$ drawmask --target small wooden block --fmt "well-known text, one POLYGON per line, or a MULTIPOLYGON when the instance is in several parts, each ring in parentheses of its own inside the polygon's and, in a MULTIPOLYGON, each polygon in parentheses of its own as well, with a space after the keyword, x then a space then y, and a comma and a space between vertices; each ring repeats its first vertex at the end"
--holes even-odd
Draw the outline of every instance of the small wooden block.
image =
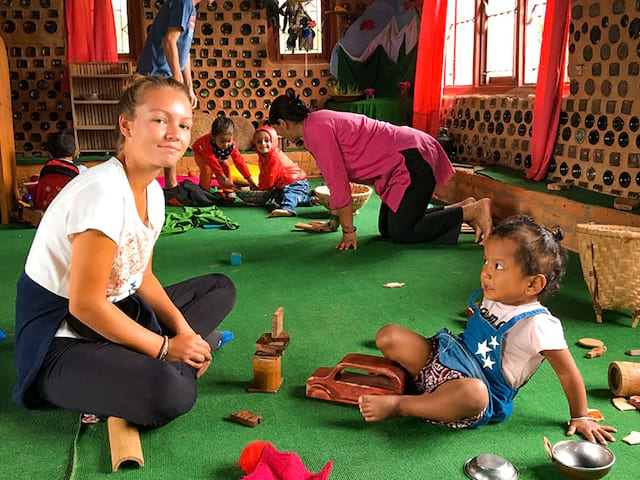
POLYGON ((635 408, 640 410, 640 395, 634 395, 630 397, 629 400, 630 405, 634 406, 635 408))
POLYGON ((308 231, 315 231, 315 229, 311 224, 302 222, 299 222, 294 225, 294 228, 303 230, 308 231))
POLYGON ((464 221, 461 225, 460 233, 463 234, 471 234, 475 233, 475 229, 469 224, 465 222, 464 221))
POLYGON ((623 411, 635 410, 637 408, 632 405, 623 397, 615 397, 611 400, 613 404, 618 410, 623 411))
POLYGON ((230 416, 231 421, 244 425, 251 427, 255 427, 263 421, 261 416, 246 410, 242 410, 238 412, 232 412, 230 416))
POLYGON ((617 197, 614 201, 614 208, 619 210, 630 211, 640 206, 640 200, 636 199, 617 197))
POLYGON ((401 288, 405 286, 405 282, 389 282, 382 285, 385 288, 401 288))
POLYGON ((602 356, 606 351, 607 350, 606 346, 602 345, 604 346, 596 347, 592 348, 585 356, 586 358, 590 359, 602 356))
POLYGON ((597 409, 587 409, 587 416, 591 417, 593 419, 597 422, 599 422, 604 421, 604 417, 601 412, 597 409))
POLYGON ((627 355, 632 356, 640 356, 640 349, 633 349, 625 352, 627 355))
POLYGON ((274 339, 270 333, 263 333, 256 343, 256 351, 272 355, 281 355, 286 349, 290 341, 290 335, 286 332, 282 332, 278 338, 274 339))
POLYGON ((640 444, 640 432, 635 431, 631 431, 630 434, 622 439, 625 442, 630 445, 635 445, 640 444))
POLYGON ((117 472, 120 466, 125 462, 129 461, 137 463, 140 467, 144 466, 144 462, 138 429, 122 418, 114 417, 108 417, 107 423, 108 427, 109 440, 111 449, 111 460, 113 472, 117 472))
POLYGON ((547 189, 553 191, 567 190, 571 188, 571 185, 566 183, 557 182, 555 183, 551 183, 547 184, 547 189))
POLYGON ((578 340, 578 345, 582 347, 589 348, 593 348, 600 347, 604 346, 604 342, 598 339, 592 338, 582 338, 578 340))
POLYGON ((283 306, 279 306, 273 315, 272 320, 272 328, 271 335, 273 338, 277 338, 281 336, 283 332, 283 306))

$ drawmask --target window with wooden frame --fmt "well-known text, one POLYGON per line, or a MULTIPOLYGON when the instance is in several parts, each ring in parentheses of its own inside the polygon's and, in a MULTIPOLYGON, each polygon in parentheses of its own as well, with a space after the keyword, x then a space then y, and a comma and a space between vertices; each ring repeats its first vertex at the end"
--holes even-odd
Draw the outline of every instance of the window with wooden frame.
POLYGON ((144 40, 144 33, 142 27, 141 15, 142 7, 141 0, 112 0, 117 41, 119 59, 124 60, 129 60, 135 62, 142 51, 144 40))
POLYGON ((485 93, 498 93, 520 87, 534 89, 537 77, 546 5, 546 0, 449 0, 448 5, 445 56, 445 92, 481 91, 485 93))
POLYGON ((332 36, 335 30, 332 26, 334 18, 325 14, 330 11, 331 0, 271 0, 278 3, 277 14, 277 22, 274 22, 269 37, 270 55, 273 60, 300 62, 310 61, 315 62, 325 62, 329 60, 332 45, 337 41, 332 36))

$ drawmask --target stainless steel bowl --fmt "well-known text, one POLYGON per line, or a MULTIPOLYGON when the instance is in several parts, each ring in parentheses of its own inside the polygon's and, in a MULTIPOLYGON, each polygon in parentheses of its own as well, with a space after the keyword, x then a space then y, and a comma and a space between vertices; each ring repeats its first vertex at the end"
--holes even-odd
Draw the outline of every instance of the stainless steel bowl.
POLYGON ((518 471, 515 466, 501 456, 493 454, 482 454, 468 460, 464 466, 464 471, 467 477, 476 480, 516 480, 518 477, 518 471))
POLYGON ((615 455, 607 448, 599 444, 581 440, 568 440, 559 442, 551 447, 545 437, 545 445, 547 445, 547 451, 558 469, 571 478, 579 480, 593 480, 602 478, 608 474, 615 462, 615 455))

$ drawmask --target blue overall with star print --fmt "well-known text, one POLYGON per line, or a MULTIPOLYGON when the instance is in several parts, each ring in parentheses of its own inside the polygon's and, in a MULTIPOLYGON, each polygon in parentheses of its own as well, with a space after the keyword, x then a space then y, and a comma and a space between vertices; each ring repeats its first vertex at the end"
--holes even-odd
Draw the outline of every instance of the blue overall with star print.
POLYGON ((483 416, 470 427, 476 428, 490 422, 495 423, 501 422, 510 416, 513 410, 513 400, 519 390, 510 386, 504 377, 502 369, 502 344, 504 336, 510 328, 522 319, 542 313, 548 313, 547 308, 537 308, 517 315, 497 328, 492 325, 481 315, 480 310, 473 302, 482 290, 481 288, 474 291, 469 300, 469 306, 474 311, 463 333, 458 336, 453 335, 446 329, 439 330, 436 335, 439 343, 439 350, 440 362, 447 367, 460 372, 468 377, 481 379, 486 385, 489 393, 489 402, 483 416))

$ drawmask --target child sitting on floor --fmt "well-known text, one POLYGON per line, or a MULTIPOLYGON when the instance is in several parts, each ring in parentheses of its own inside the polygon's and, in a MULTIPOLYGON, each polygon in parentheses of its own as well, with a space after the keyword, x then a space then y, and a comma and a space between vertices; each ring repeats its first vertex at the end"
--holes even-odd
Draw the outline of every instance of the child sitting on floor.
POLYGON ((367 422, 375 422, 394 416, 413 416, 453 428, 476 427, 492 422, 500 422, 511 416, 514 396, 536 371, 544 359, 548 360, 559 379, 569 404, 570 417, 567 435, 572 435, 577 431, 590 441, 597 441, 603 444, 614 439, 610 432, 617 431, 612 427, 598 424, 588 415, 586 393, 582 377, 567 347, 561 323, 537 299, 557 290, 564 271, 564 254, 560 244, 563 234, 559 228, 554 233, 536 224, 530 216, 514 216, 503 221, 494 228, 486 242, 484 250, 484 263, 480 278, 484 298, 479 308, 473 302, 477 290, 469 301, 473 312, 463 333, 457 337, 443 328, 431 339, 396 325, 385 325, 376 333, 376 344, 385 357, 398 362, 412 376, 418 395, 386 396, 365 395, 359 398, 359 409, 367 422))
POLYGON ((270 126, 261 126, 254 132, 253 141, 258 156, 260 170, 258 186, 260 190, 273 190, 273 200, 277 206, 267 217, 296 216, 296 206, 311 206, 319 204, 317 198, 309 194, 309 185, 306 172, 297 164, 288 158, 286 154, 278 148, 278 138, 275 129, 270 126))
POLYGON ((87 170, 86 166, 74 163, 74 159, 80 154, 76 146, 74 135, 66 130, 49 134, 47 138, 47 147, 50 158, 44 165, 40 172, 38 183, 35 190, 34 201, 34 207, 43 211, 47 209, 50 204, 64 186, 68 183, 80 173, 87 170))
POLYGON ((236 187, 231 179, 230 168, 227 162, 230 156, 233 163, 242 176, 246 179, 251 188, 258 189, 257 185, 252 178, 251 174, 233 138, 235 127, 230 117, 217 117, 212 124, 210 133, 202 136, 194 143, 192 148, 196 162, 200 171, 200 177, 199 186, 206 191, 210 189, 212 176, 215 175, 223 195, 227 200, 232 201, 236 198, 233 191, 236 187))

